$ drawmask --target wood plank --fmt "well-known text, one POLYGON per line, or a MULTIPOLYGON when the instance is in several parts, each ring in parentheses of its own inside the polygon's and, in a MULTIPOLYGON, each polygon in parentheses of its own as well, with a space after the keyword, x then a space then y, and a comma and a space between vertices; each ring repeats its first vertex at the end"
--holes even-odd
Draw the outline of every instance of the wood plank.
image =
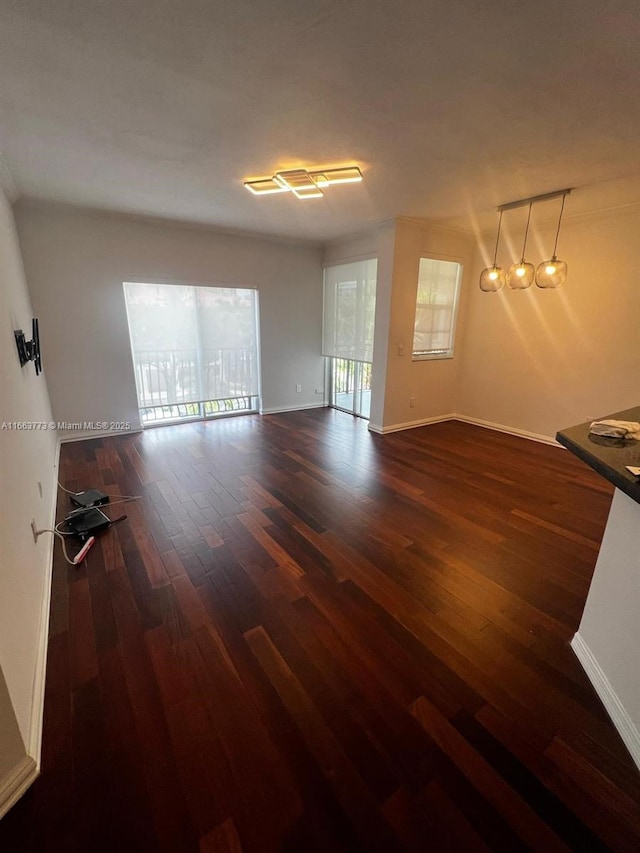
POLYGON ((200 839, 200 853, 243 853, 241 844, 231 817, 209 832, 205 837, 200 839))
POLYGON ((524 843, 532 849, 563 851, 570 850, 513 790, 491 766, 424 697, 420 697, 411 707, 412 713, 446 755, 451 758, 479 792, 505 819, 516 831, 524 843))
POLYGON ((274 558, 278 564, 289 571, 294 578, 299 578, 304 574, 303 570, 298 564, 248 513, 240 513, 238 519, 254 537, 274 558))
POLYGON ((399 842, 383 819, 373 796, 322 719, 299 682, 288 667, 264 629, 260 627, 248 631, 245 636, 255 655, 302 733, 308 748, 328 779, 332 782, 337 797, 352 821, 364 844, 371 850, 390 851, 401 848, 399 842))
POLYGON ((82 577, 78 577, 70 586, 69 595, 69 628, 71 667, 71 679, 73 687, 76 688, 96 678, 98 674, 98 664, 91 606, 91 599, 87 574, 82 577))

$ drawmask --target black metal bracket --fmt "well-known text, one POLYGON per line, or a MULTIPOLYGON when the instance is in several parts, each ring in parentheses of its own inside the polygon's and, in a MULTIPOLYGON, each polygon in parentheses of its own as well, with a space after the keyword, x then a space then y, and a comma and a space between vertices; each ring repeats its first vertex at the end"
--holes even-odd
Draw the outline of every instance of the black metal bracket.
POLYGON ((30 361, 34 362, 35 371, 37 376, 41 373, 42 369, 38 322, 35 317, 32 321, 32 339, 28 342, 24 333, 22 330, 15 330, 14 334, 21 368, 30 361))

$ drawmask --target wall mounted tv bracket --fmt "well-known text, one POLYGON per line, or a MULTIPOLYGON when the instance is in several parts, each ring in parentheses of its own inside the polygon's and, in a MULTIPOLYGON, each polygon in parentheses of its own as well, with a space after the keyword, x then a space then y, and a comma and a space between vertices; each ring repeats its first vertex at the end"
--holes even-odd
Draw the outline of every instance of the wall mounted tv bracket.
POLYGON ((37 318, 33 318, 32 323, 32 340, 27 341, 23 330, 15 330, 14 334, 21 367, 22 367, 30 361, 34 362, 36 375, 40 375, 42 368, 38 322, 37 318))

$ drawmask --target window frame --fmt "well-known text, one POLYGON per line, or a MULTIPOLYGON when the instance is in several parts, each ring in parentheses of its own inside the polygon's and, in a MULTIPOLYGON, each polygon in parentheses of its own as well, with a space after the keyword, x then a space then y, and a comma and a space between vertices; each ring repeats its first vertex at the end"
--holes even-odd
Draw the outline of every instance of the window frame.
POLYGON ((464 268, 463 260, 458 256, 422 251, 419 255, 413 318, 412 351, 412 362, 454 359, 455 339, 464 268), (451 318, 450 333, 450 347, 446 350, 422 351, 413 349, 414 344, 413 339, 415 332, 415 320, 419 305, 418 301, 420 269, 420 263, 423 259, 429 261, 442 261, 457 264, 458 268, 451 318))
MULTIPOLYGON (((260 288, 256 285, 248 284, 224 284, 159 277, 128 277, 122 281, 122 296, 126 313, 134 386, 141 426, 145 429, 168 425, 257 413, 262 410, 262 397, 260 288), (214 290, 230 290, 249 291, 253 293, 253 350, 256 374, 256 385, 247 393, 239 395, 230 394, 206 399, 183 400, 172 403, 164 402, 141 404, 139 389, 138 372, 136 368, 138 358, 133 339, 130 309, 127 293, 127 284, 152 286, 189 288, 196 291, 195 297, 197 302, 197 291, 214 290), (142 413, 163 409, 184 409, 188 407, 196 408, 197 412, 186 414, 170 415, 150 419, 142 413), (206 411, 214 403, 224 403, 224 410, 206 411), (234 408, 237 401, 248 401, 248 407, 234 408)), ((196 307, 196 319, 197 345, 200 349, 200 329, 201 319, 196 307)))

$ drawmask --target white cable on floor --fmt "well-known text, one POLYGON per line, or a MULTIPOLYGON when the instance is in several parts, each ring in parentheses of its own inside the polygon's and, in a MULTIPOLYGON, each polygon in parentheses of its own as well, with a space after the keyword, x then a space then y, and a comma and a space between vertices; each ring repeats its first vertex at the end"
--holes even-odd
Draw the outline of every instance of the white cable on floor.
MULTIPOLYGON (((36 531, 36 535, 40 535, 42 533, 48 532, 52 533, 60 539, 65 560, 72 565, 78 565, 75 560, 70 558, 67 551, 64 537, 70 535, 75 535, 71 532, 67 533, 59 531, 56 529, 52 529, 44 528, 36 531)), ((82 553, 84 546, 83 547, 77 556, 82 553)))

